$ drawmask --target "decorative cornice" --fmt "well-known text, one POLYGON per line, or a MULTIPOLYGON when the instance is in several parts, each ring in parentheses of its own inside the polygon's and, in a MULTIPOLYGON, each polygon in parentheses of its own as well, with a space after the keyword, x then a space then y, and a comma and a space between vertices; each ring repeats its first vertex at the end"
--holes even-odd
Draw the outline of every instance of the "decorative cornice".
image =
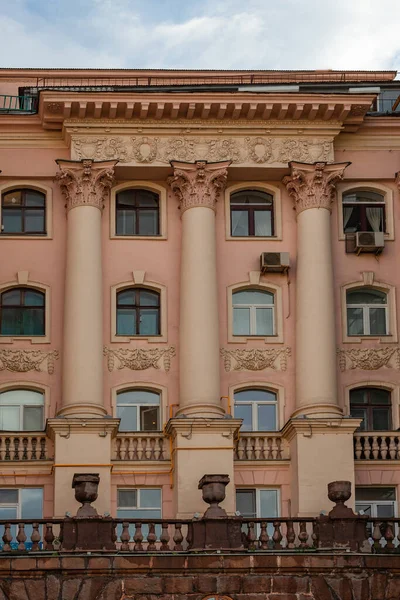
POLYGON ((67 211, 79 206, 92 206, 102 210, 103 204, 106 200, 108 196, 108 192, 114 182, 114 167, 118 161, 114 160, 109 161, 97 162, 89 159, 85 159, 81 161, 56 160, 60 170, 55 177, 67 201, 67 211))
POLYGON ((145 370, 151 368, 160 369, 159 361, 163 357, 163 366, 165 371, 169 372, 171 364, 171 358, 175 357, 176 353, 175 347, 145 349, 140 348, 130 349, 120 348, 116 349, 112 348, 104 347, 103 353, 107 358, 107 365, 110 372, 114 370, 122 370, 124 367, 132 370, 145 370))
POLYGON ((345 168, 350 164, 349 162, 329 164, 325 162, 317 162, 313 164, 309 164, 297 162, 290 162, 291 171, 291 175, 284 177, 283 182, 294 201, 297 214, 305 210, 312 208, 324 208, 331 211, 335 193, 335 183, 343 178, 345 168))
POLYGON ((225 371, 229 372, 230 370, 239 371, 243 370, 258 371, 269 368, 276 370, 287 371, 287 359, 291 354, 291 350, 288 346, 283 348, 265 349, 252 349, 248 350, 236 349, 229 349, 221 348, 220 353, 224 360, 225 371))
POLYGON ((58 360, 59 356, 59 352, 55 350, 51 351, 35 350, 24 350, 0 349, 0 371, 8 370, 9 371, 19 373, 23 373, 31 371, 38 371, 36 372, 46 371, 50 375, 54 373, 55 367, 55 360, 58 360))
POLYGON ((77 159, 107 160, 115 159, 124 164, 157 165, 169 165, 171 161, 191 162, 201 160, 210 162, 231 161, 235 165, 247 164, 256 166, 269 165, 281 166, 287 168, 287 162, 295 160, 303 162, 328 161, 334 158, 332 137, 298 136, 291 135, 269 136, 252 135, 242 136, 212 136, 186 135, 178 132, 175 136, 135 135, 93 135, 73 136, 71 142, 72 156, 77 159))
POLYGON ((226 161, 215 163, 207 163, 207 161, 197 161, 193 164, 189 163, 174 161, 170 161, 175 173, 166 180, 173 192, 179 200, 182 213, 186 210, 195 207, 206 207, 215 210, 217 200, 219 196, 224 190, 226 186, 227 176, 227 169, 232 162, 226 161))
POLYGON ((347 349, 337 349, 337 353, 339 361, 339 366, 341 371, 356 369, 367 370, 377 370, 383 367, 392 368, 400 370, 400 346, 389 346, 381 348, 347 349))
POLYGON ((357 418, 344 418, 341 415, 329 417, 319 418, 310 417, 306 418, 291 418, 285 425, 281 431, 282 437, 290 442, 295 436, 301 435, 308 438, 315 434, 329 434, 333 435, 342 434, 352 434, 356 431, 360 424, 361 420, 357 418))

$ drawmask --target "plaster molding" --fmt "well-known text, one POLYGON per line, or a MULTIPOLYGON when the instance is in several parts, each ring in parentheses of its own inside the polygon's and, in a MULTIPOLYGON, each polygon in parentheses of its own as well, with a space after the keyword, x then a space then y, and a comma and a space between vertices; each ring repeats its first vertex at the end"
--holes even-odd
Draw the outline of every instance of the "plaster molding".
POLYGON ((51 375, 54 373, 55 367, 55 360, 58 360, 59 356, 59 352, 55 350, 51 351, 35 350, 24 350, 0 349, 0 371, 9 371, 19 373, 25 373, 30 371, 45 372, 51 375))
POLYGON ((286 186, 289 194, 293 198, 297 215, 305 210, 312 208, 325 208, 331 212, 333 202, 335 195, 335 183, 343 178, 345 168, 350 164, 349 162, 328 164, 327 162, 317 162, 313 164, 309 164, 297 162, 290 162, 291 171, 291 175, 284 177, 283 182, 286 186))
POLYGON ((248 350, 236 349, 229 349, 221 348, 220 353, 224 361, 224 367, 226 372, 247 370, 252 371, 260 371, 269 368, 276 370, 287 371, 287 359, 291 354, 291 348, 285 346, 284 348, 264 349, 252 349, 248 350))
POLYGON ((160 369, 159 360, 163 358, 162 365, 166 373, 169 372, 171 364, 171 358, 175 357, 176 353, 175 347, 171 346, 172 347, 145 349, 142 348, 128 349, 121 348, 115 349, 104 347, 103 353, 107 358, 107 366, 109 371, 118 370, 125 368, 133 370, 144 370, 151 368, 160 369))
POLYGON ((333 435, 346 433, 352 435, 360 425, 361 419, 355 418, 344 418, 340 415, 336 416, 321 418, 291 418, 285 425, 281 432, 282 437, 290 442, 297 436, 302 435, 303 437, 310 438, 315 434, 329 434, 333 435))
POLYGON ((210 208, 215 211, 217 201, 220 195, 224 191, 227 180, 227 169, 230 165, 230 161, 226 161, 217 163, 208 163, 204 161, 196 161, 195 164, 175 161, 170 161, 175 173, 166 180, 172 191, 179 200, 182 213, 190 208, 199 207, 205 207, 210 208))
POLYGON ((165 428, 165 433, 175 438, 179 435, 179 438, 185 438, 180 442, 188 444, 189 448, 194 450, 197 448, 190 448, 190 442, 191 438, 187 434, 191 435, 200 434, 220 433, 222 437, 230 439, 238 432, 242 423, 242 419, 237 419, 211 418, 203 417, 197 418, 189 416, 185 418, 170 418, 165 428))
POLYGON ((98 417, 84 418, 85 417, 72 418, 66 417, 48 419, 46 425, 46 435, 55 442, 56 435, 69 439, 67 438, 72 434, 82 434, 80 435, 95 434, 100 435, 100 437, 104 437, 104 433, 109 434, 113 437, 115 437, 118 431, 120 419, 112 418, 108 416, 107 418, 98 417))
POLYGON ((174 137, 147 135, 131 136, 127 135, 73 136, 71 142, 71 156, 77 159, 109 160, 116 159, 122 164, 169 164, 171 160, 190 162, 201 160, 216 162, 230 160, 235 165, 243 164, 260 165, 278 165, 287 167, 287 163, 294 160, 308 162, 334 160, 332 136, 324 138, 288 136, 277 137, 258 135, 213 137, 209 136, 190 136, 178 134, 174 137))
POLYGON ((343 372, 347 370, 359 369, 364 370, 377 370, 383 367, 392 368, 400 370, 400 346, 388 346, 383 348, 347 349, 337 349, 340 370, 343 372))
POLYGON ((110 161, 96 162, 87 159, 80 161, 56 160, 60 170, 55 177, 60 186, 61 190, 67 201, 67 211, 79 206, 93 206, 101 210, 108 196, 108 192, 114 183, 114 167, 117 161, 114 160, 110 161))

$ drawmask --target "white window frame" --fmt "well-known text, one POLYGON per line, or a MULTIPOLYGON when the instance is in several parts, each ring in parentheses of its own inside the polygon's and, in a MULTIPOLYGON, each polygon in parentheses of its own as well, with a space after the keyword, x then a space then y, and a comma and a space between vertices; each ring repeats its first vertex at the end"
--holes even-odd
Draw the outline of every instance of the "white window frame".
POLYGON ((265 388, 257 388, 245 387, 247 388, 236 389, 234 394, 239 393, 245 391, 259 390, 264 391, 271 393, 275 395, 275 401, 260 401, 256 400, 240 401, 236 401, 234 395, 234 413, 236 405, 251 405, 252 409, 252 427, 251 431, 256 432, 260 431, 264 432, 271 431, 278 431, 279 418, 278 395, 276 391, 265 388), (258 430, 258 405, 271 405, 275 406, 275 429, 267 430, 258 430))
MULTIPOLYGON (((352 308, 358 309, 362 308, 363 318, 363 334, 355 334, 355 337, 376 336, 385 336, 389 334, 389 313, 388 308, 389 306, 388 295, 386 292, 382 291, 386 296, 386 304, 347 304, 347 293, 346 296, 346 317, 348 320, 347 313, 347 309, 352 308), (370 329, 370 310, 376 308, 383 308, 385 311, 385 333, 371 334, 370 329)), ((369 288, 365 287, 364 290, 360 287, 360 291, 367 291, 375 288, 369 288)), ((348 321, 347 323, 347 333, 348 337, 353 337, 348 330, 348 321)), ((355 290, 347 290, 350 291, 357 291, 355 290)))
MULTIPOLYGON (((256 516, 253 518, 266 518, 270 519, 275 518, 279 518, 281 511, 281 497, 280 499, 281 492, 280 488, 270 487, 249 487, 246 486, 242 487, 237 487, 235 492, 243 491, 254 492, 255 490, 256 496, 256 516), (260 515, 261 499, 261 491, 275 491, 276 493, 277 515, 260 515)), ((235 505, 236 503, 236 492, 235 494, 235 505)), ((243 517, 246 518, 252 518, 250 517, 243 517)))
POLYGON ((232 293, 232 300, 233 320, 232 327, 234 336, 243 337, 243 335, 250 337, 263 337, 275 335, 276 328, 275 319, 275 305, 276 299, 275 294, 271 291, 248 287, 248 289, 236 290, 232 293), (271 295, 273 300, 272 304, 238 304, 234 302, 235 294, 239 293, 242 291, 250 292, 255 291, 271 295), (241 308, 249 309, 250 314, 250 318, 249 322, 250 326, 250 332, 247 334, 234 334, 234 319, 235 309, 243 309, 241 308), (264 334, 260 333, 257 333, 256 328, 257 309, 269 309, 272 313, 272 332, 264 334))
MULTIPOLYGON (((161 432, 161 411, 162 401, 161 392, 158 390, 142 388, 143 387, 136 387, 132 388, 127 388, 120 390, 116 393, 116 414, 118 419, 118 407, 137 407, 136 422, 137 429, 132 431, 138 432, 151 433, 161 432), (150 404, 137 402, 133 402, 128 404, 118 404, 118 396, 125 392, 141 392, 143 391, 158 395, 159 400, 159 404, 150 404), (143 407, 150 408, 158 408, 158 429, 152 430, 147 430, 141 429, 140 416, 140 411, 139 407, 143 407)), ((123 432, 127 433, 132 430, 120 430, 123 432)))
MULTIPOLYGON (((39 517, 35 517, 38 519, 43 519, 44 499, 44 489, 42 485, 37 487, 33 486, 19 487, 18 488, 10 486, 1 486, 0 489, 3 490, 9 490, 18 491, 18 503, 4 503, 0 502, 0 508, 17 508, 16 515, 16 519, 22 519, 21 512, 22 507, 21 496, 21 491, 25 489, 36 489, 42 491, 42 515, 39 517)), ((27 542, 31 542, 28 534, 27 536, 27 542)), ((12 543, 16 542, 15 536, 12 543)), ((36 519, 31 519, 32 523, 36 519)))
MULTIPOLYGON (((117 487, 117 515, 119 511, 132 510, 150 511, 159 510, 160 512, 160 518, 162 518, 163 492, 162 487, 152 486, 147 487, 117 487), (144 490, 160 490, 160 507, 141 507, 140 502, 141 492, 144 490), (130 491, 128 492, 137 491, 137 506, 123 507, 119 507, 118 502, 118 495, 120 491, 130 491)), ((116 517, 121 519, 124 517, 116 517)), ((145 519, 147 517, 139 517, 145 519)))
MULTIPOLYGON (((23 429, 23 410, 26 406, 31 407, 40 407, 43 409, 42 414, 42 428, 34 431, 44 431, 45 413, 45 402, 46 400, 44 391, 39 390, 29 389, 20 387, 22 388, 0 389, 0 407, 19 407, 19 429, 15 431, 22 432, 22 433, 32 431, 23 429), (2 396, 7 393, 14 392, 20 392, 31 392, 42 395, 43 402, 40 404, 6 404, 1 401, 2 396)), ((1 428, 2 424, 0 422, 0 431, 12 431, 10 430, 1 428)))

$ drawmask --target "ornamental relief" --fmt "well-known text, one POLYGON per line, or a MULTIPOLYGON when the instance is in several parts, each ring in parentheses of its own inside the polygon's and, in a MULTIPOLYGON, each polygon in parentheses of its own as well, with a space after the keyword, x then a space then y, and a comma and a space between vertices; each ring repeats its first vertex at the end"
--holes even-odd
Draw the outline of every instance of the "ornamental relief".
POLYGON ((269 368, 276 370, 287 371, 287 359, 291 354, 291 348, 286 347, 284 348, 243 350, 239 349, 229 349, 221 348, 220 353, 224 361, 225 372, 246 370, 255 371, 260 371, 269 368))
POLYGON ((11 372, 24 373, 31 371, 46 372, 51 375, 54 373, 55 367, 55 360, 58 360, 59 356, 59 351, 23 350, 0 349, 0 371, 4 371, 7 370, 11 372))
POLYGON ((400 370, 400 347, 395 347, 391 347, 356 349, 337 349, 337 353, 339 362, 339 367, 341 371, 356 369, 367 370, 377 370, 383 367, 392 368, 400 370))
POLYGON ((73 160, 91 159, 96 161, 107 160, 117 160, 121 163, 144 164, 169 164, 171 160, 190 162, 198 160, 206 160, 210 162, 216 162, 230 160, 234 164, 253 164, 257 165, 276 164, 286 164, 290 161, 296 161, 312 163, 317 161, 328 162, 333 160, 333 145, 331 140, 327 139, 269 137, 253 136, 229 138, 193 137, 180 136, 168 137, 140 136, 104 136, 100 137, 86 136, 72 138, 71 156, 73 160))
POLYGON ((103 353, 107 358, 107 366, 109 371, 120 370, 127 368, 133 370, 144 370, 151 368, 160 369, 160 361, 162 358, 162 365, 166 373, 169 372, 171 365, 171 358, 175 357, 176 353, 175 348, 171 347, 163 348, 141 349, 143 348, 130 349, 120 348, 116 349, 105 347, 103 349, 103 353))

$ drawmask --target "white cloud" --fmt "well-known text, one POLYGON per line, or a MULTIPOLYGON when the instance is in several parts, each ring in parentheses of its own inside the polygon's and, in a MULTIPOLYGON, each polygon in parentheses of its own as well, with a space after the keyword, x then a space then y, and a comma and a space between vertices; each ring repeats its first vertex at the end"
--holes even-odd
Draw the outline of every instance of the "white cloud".
POLYGON ((201 3, 188 3, 183 0, 149 0, 145 3, 134 0, 59 0, 53 5, 45 4, 47 0, 38 0, 33 14, 29 0, 18 0, 13 4, 8 4, 7 12, 2 19, 2 66, 29 67, 219 68, 230 69, 297 69, 301 68, 372 69, 395 69, 400 67, 400 49, 398 0, 363 0, 338 0, 327 2, 312 0, 240 0, 207 0, 201 3))

